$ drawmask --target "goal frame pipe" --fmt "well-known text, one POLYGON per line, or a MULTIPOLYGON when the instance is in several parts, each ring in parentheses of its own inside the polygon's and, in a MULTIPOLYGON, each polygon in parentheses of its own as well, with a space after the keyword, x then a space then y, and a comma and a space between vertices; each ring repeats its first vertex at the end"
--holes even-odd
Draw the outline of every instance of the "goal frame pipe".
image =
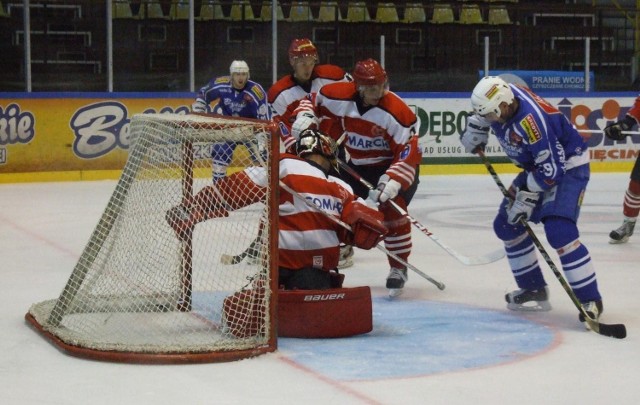
MULTIPOLYGON (((184 312, 189 312, 192 307, 192 258, 193 248, 192 244, 193 236, 193 224, 186 234, 186 238, 181 244, 181 277, 182 279, 180 295, 180 299, 178 303, 178 310, 184 312)), ((181 164, 182 184, 182 206, 189 206, 193 198, 193 165, 194 161, 193 154, 193 145, 191 141, 184 141, 182 147, 182 160, 181 164)))

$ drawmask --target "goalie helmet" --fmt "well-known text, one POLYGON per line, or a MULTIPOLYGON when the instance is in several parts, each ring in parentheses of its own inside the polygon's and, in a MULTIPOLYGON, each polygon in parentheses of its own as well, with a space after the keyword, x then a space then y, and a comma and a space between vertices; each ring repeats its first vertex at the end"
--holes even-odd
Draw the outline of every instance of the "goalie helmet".
POLYGON ((289 48, 288 53, 290 60, 302 57, 311 56, 318 62, 318 54, 317 49, 313 43, 307 38, 299 38, 292 41, 289 48))
POLYGON ((245 61, 241 60, 234 60, 231 64, 229 69, 231 76, 235 73, 245 73, 249 76, 249 67, 247 63, 245 61))
POLYGON ((306 129, 300 133, 300 135, 296 142, 296 154, 301 157, 305 157, 312 154, 318 154, 323 156, 328 159, 332 167, 337 168, 337 161, 336 157, 337 147, 335 141, 328 136, 315 129, 306 129))
POLYGON ((510 105, 514 101, 515 97, 509 85, 502 79, 496 76, 487 76, 480 80, 473 90, 471 97, 471 101, 473 109, 478 115, 483 116, 492 113, 496 114, 499 119, 501 115, 500 105, 503 101, 510 105))
POLYGON ((352 75, 357 86, 387 85, 387 81, 388 79, 386 71, 382 67, 376 60, 371 58, 357 62, 352 75))

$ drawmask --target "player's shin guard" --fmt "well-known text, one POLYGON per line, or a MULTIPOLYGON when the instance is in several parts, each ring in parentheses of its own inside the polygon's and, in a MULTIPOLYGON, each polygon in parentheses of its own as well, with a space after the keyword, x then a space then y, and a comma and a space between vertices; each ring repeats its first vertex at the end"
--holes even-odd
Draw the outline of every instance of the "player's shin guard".
POLYGON ((529 290, 537 290, 543 288, 546 284, 539 264, 535 246, 532 240, 526 233, 515 239, 504 242, 506 252, 509 264, 517 284, 519 288, 529 290))
POLYGON ((504 242, 508 261, 519 289, 506 294, 505 299, 507 303, 507 308, 516 311, 547 311, 551 309, 548 298, 548 291, 539 265, 535 247, 532 240, 527 234, 523 234, 515 239, 504 242))
POLYGON ((595 270, 587 248, 577 239, 562 247, 557 249, 565 276, 576 296, 580 302, 585 303, 593 301, 600 301, 601 297, 598 288, 595 270))
POLYGON ((625 217, 633 218, 637 218, 640 212, 640 183, 634 180, 630 180, 629 186, 625 193, 623 205, 623 213, 625 217))

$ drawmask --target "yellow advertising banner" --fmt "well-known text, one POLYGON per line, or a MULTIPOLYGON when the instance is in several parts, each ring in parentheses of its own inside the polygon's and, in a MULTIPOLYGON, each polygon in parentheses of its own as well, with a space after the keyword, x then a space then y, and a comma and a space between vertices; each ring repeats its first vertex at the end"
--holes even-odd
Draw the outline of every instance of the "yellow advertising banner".
POLYGON ((193 98, 109 98, 30 98, 14 99, 0 98, 0 174, 50 172, 108 170, 121 170, 127 158, 129 143, 129 126, 132 115, 140 113, 189 113, 193 98))
MULTIPOLYGON (((78 96, 74 94, 0 93, 0 182, 65 180, 117 178, 126 161, 129 148, 129 126, 132 115, 142 113, 169 113, 188 114, 194 96, 189 93, 93 93, 78 96)), ((465 127, 469 106, 468 96, 457 93, 400 93, 407 104, 414 110, 420 121, 419 142, 423 155, 424 173, 465 173, 484 172, 476 156, 465 153, 459 141, 465 127)), ((632 135, 621 141, 611 141, 604 136, 602 129, 607 125, 621 118, 634 102, 636 96, 632 93, 610 94, 581 94, 559 97, 553 94, 546 99, 569 118, 587 140, 593 171, 628 171, 640 153, 640 135, 632 135)), ((503 163, 512 170, 517 170, 508 161, 496 140, 491 138, 486 153, 499 164, 503 163)))

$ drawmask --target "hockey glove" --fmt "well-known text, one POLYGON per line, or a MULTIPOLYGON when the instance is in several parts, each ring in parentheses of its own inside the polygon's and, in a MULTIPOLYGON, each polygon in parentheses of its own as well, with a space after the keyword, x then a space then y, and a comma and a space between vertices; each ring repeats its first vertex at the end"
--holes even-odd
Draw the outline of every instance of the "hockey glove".
POLYGON ((192 105, 192 111, 195 112, 202 113, 206 113, 207 111, 207 107, 206 103, 202 100, 200 99, 196 99, 196 100, 192 105))
MULTIPOLYGON (((175 206, 167 211, 165 215, 165 219, 175 232, 179 239, 183 240, 187 239, 196 224, 205 220, 220 217, 229 217, 228 211, 217 197, 214 188, 210 186, 204 188, 196 194, 192 202, 175 206)), ((225 182, 226 179, 220 180, 225 182)))
POLYGON ((488 142, 490 126, 484 119, 474 114, 475 115, 468 115, 467 126, 463 134, 461 135, 460 140, 465 149, 465 152, 470 153, 476 153, 479 147, 482 151, 488 142))
POLYGON ((314 113, 314 109, 313 105, 311 101, 307 99, 303 99, 299 101, 298 105, 294 110, 292 114, 293 117, 297 117, 298 114, 302 112, 309 112, 314 113))
POLYGON ((384 215, 378 211, 367 207, 359 203, 355 203, 347 214, 345 221, 351 225, 353 236, 353 244, 362 249, 368 250, 376 246, 384 237, 388 231, 387 227, 383 223, 384 215))
POLYGON ((622 140, 627 136, 621 132, 623 131, 627 131, 631 129, 636 124, 636 120, 632 117, 627 115, 623 119, 615 123, 605 127, 604 132, 609 139, 617 141, 622 140))
POLYGON ((540 196, 539 193, 518 189, 514 200, 511 206, 507 210, 509 224, 514 225, 518 223, 523 217, 526 221, 531 215, 536 206, 540 196))
POLYGON ((302 132, 307 129, 317 129, 318 125, 318 119, 312 111, 301 111, 297 116, 292 126, 292 136, 297 140, 302 132))
POLYGON ((378 202, 383 203, 387 201, 396 197, 401 189, 401 184, 397 181, 390 178, 387 174, 383 174, 380 178, 378 182, 377 188, 370 190, 369 193, 368 199, 376 203, 378 202))
POLYGON ((191 213, 189 208, 182 205, 178 205, 170 209, 166 212, 165 219, 167 222, 173 229, 180 240, 185 240, 190 233, 195 223, 191 217, 191 213))

